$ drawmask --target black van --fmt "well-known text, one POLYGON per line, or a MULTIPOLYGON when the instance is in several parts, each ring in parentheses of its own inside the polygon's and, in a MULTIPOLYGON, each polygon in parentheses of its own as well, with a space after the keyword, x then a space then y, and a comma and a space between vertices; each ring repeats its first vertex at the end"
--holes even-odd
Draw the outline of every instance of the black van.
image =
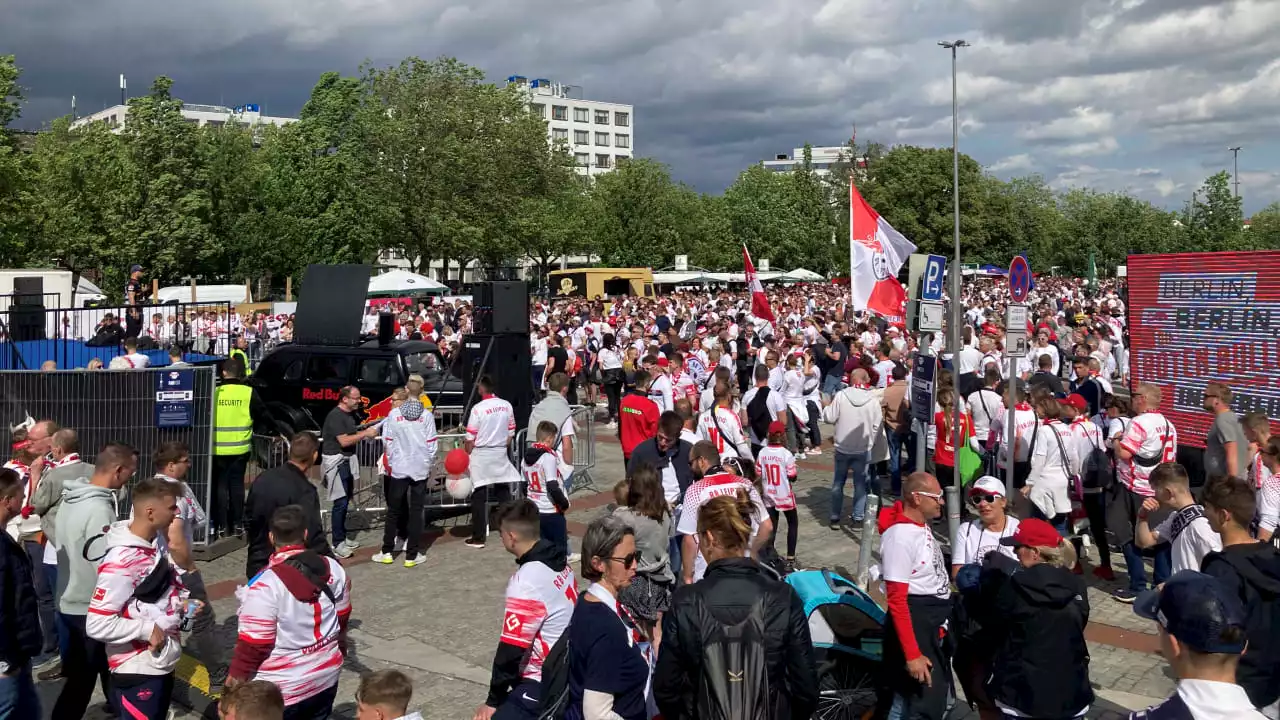
POLYGON ((410 374, 422 375, 425 391, 433 406, 459 406, 463 403, 462 381, 451 374, 437 346, 432 342, 408 340, 381 346, 374 340, 359 346, 297 345, 288 344, 277 347, 265 357, 249 380, 269 407, 280 432, 289 433, 306 430, 319 430, 328 412, 337 405, 340 389, 348 384, 359 388, 363 396, 363 406, 368 419, 384 417, 389 409, 389 398, 395 388, 403 387, 410 374))

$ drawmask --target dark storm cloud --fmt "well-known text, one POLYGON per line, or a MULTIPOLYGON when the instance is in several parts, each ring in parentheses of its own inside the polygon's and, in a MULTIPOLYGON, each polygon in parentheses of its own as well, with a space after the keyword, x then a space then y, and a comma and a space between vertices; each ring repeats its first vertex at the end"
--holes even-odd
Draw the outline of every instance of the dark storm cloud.
POLYGON ((117 74, 127 73, 131 94, 143 93, 156 74, 173 76, 177 94, 191 102, 234 104, 257 101, 271 114, 296 114, 320 73, 331 69, 353 75, 363 60, 386 66, 408 56, 456 55, 498 81, 513 73, 582 85, 586 97, 635 104, 635 151, 668 162, 676 178, 708 191, 719 191, 747 165, 804 144, 838 144, 857 126, 859 140, 947 145, 950 141, 950 58, 935 41, 963 37, 975 45, 960 54, 963 146, 984 149, 978 161, 1006 173, 1042 172, 1060 187, 1082 182, 1131 189, 1158 201, 1181 186, 1194 186, 1227 143, 1248 142, 1255 164, 1272 159, 1280 81, 1267 65, 1280 55, 1280 4, 1271 0, 1072 0, 787 0, 409 0, 234 0, 200 4, 131 0, 102 4, 70 0, 9 0, 0 29, 0 48, 18 55, 29 99, 24 121, 29 128, 67 111, 72 93, 86 112, 118 101, 117 74))

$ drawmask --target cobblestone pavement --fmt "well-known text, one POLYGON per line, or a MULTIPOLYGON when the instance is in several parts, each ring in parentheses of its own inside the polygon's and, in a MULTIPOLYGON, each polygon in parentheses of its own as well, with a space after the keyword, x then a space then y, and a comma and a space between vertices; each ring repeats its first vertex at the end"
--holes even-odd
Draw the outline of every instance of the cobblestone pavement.
MULTIPOLYGON (((361 672, 396 667, 410 675, 416 685, 413 706, 429 720, 468 720, 486 695, 490 661, 497 642, 503 590, 514 563, 494 537, 485 550, 471 549, 460 542, 465 528, 445 532, 433 537, 425 564, 413 569, 368 563, 381 534, 367 531, 359 538, 364 546, 346 565, 353 584, 352 652, 342 672, 336 718, 354 718, 354 694, 361 672)), ((1091 676, 1100 696, 1090 715, 1112 717, 1148 705, 1172 692, 1173 684, 1160 657, 1150 651, 1154 646, 1150 627, 1132 615, 1131 609, 1106 597, 1100 585, 1090 590, 1094 624, 1090 627, 1091 676), (1103 633, 1092 632, 1104 623, 1110 627, 1103 633)), ((796 490, 800 504, 798 558, 804 567, 829 567, 852 578, 856 572, 859 531, 843 525, 837 530, 827 529, 831 454, 803 460, 796 490)), ((569 527, 579 538, 584 524, 609 509, 612 485, 623 476, 617 444, 601 435, 595 486, 600 494, 574 494, 569 527)), ((201 566, 213 597, 224 648, 232 648, 235 634, 235 584, 243 581, 243 550, 201 566)), ((47 718, 59 684, 43 684, 45 714, 47 718)), ((176 718, 195 718, 196 714, 178 708, 176 718)), ((965 717, 966 708, 956 710, 955 717, 965 717)))

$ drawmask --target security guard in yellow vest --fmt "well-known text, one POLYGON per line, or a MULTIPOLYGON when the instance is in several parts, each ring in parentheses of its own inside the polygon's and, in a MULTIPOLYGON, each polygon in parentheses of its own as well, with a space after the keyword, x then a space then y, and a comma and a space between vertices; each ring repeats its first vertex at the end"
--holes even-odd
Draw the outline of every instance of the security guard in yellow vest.
POLYGON ((250 367, 248 356, 246 352, 248 346, 247 341, 243 335, 237 338, 235 346, 229 351, 229 359, 239 359, 244 370, 244 377, 251 376, 253 371, 250 367))
POLYGON ((244 383, 244 367, 237 358, 229 358, 221 364, 222 381, 215 391, 213 499, 210 515, 210 540, 218 535, 243 534, 241 525, 244 510, 245 488, 244 478, 250 453, 255 422, 267 418, 267 409, 252 388, 244 383))

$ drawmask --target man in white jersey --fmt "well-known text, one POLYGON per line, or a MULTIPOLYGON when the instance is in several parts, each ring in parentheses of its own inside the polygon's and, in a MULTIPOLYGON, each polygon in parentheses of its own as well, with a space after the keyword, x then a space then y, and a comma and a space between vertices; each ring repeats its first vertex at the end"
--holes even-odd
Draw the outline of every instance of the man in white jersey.
POLYGON ((405 551, 403 563, 406 568, 413 568, 425 561, 425 555, 420 552, 427 484, 437 452, 438 439, 434 417, 417 398, 411 396, 398 407, 391 410, 381 427, 386 465, 385 494, 387 513, 381 551, 371 559, 380 564, 391 564, 397 533, 402 531, 405 536, 405 551))
POLYGON ((967 401, 968 409, 973 422, 974 436, 986 447, 994 431, 1003 426, 1005 415, 1004 399, 996 389, 1002 380, 1000 370, 989 366, 982 375, 983 383, 982 387, 969 394, 967 401))
POLYGON ((482 399, 472 407, 466 427, 465 448, 470 456, 469 473, 473 483, 471 502, 471 536, 465 544, 473 548, 484 548, 489 529, 488 516, 488 504, 495 485, 499 496, 510 488, 506 483, 520 482, 520 475, 507 456, 507 446, 516 429, 514 410, 509 402, 494 395, 495 383, 487 373, 477 380, 477 389, 482 399))
MULTIPOLYGON (((1115 591, 1112 595, 1121 602, 1132 603, 1139 593, 1148 589, 1142 552, 1134 544, 1134 531, 1138 515, 1145 499, 1156 496, 1149 481, 1152 472, 1161 462, 1175 462, 1177 449, 1177 433, 1172 423, 1158 411, 1163 398, 1160 388, 1144 382, 1138 386, 1132 399, 1135 416, 1114 448, 1116 461, 1117 487, 1108 504, 1107 526, 1121 546, 1129 576, 1129 586, 1115 591)), ((1171 549, 1166 543, 1154 547, 1154 585, 1161 585, 1171 574, 1171 549)), ((1148 514, 1148 523, 1158 525, 1169 514, 1167 510, 1161 509, 1148 514)))
POLYGON ((708 565, 699 550, 697 535, 698 514, 702 506, 715 497, 735 494, 740 489, 747 490, 756 512, 753 522, 753 532, 750 551, 753 558, 772 536, 773 524, 769 517, 763 500, 750 482, 744 478, 725 471, 719 464, 719 452, 711 442, 702 441, 693 447, 690 458, 690 464, 695 480, 685 493, 676 531, 682 538, 682 577, 685 584, 700 580, 708 565))
POLYGON ((929 526, 930 521, 940 516, 944 506, 942 490, 936 478, 928 473, 915 472, 903 480, 902 499, 879 512, 878 524, 881 534, 881 575, 884 581, 887 600, 886 636, 883 661, 884 678, 881 684, 882 704, 891 708, 890 716, 906 718, 943 718, 950 693, 951 677, 947 623, 951 614, 950 580, 940 547, 929 526))
POLYGON ((673 383, 668 373, 670 366, 670 362, 666 356, 657 356, 650 371, 653 376, 649 391, 649 397, 658 405, 659 413, 674 410, 675 397, 673 383))
POLYGON ((240 594, 238 637, 226 686, 230 688, 250 680, 265 680, 279 687, 284 698, 286 718, 309 718, 328 717, 337 693, 339 675, 347 652, 346 634, 352 608, 350 580, 337 560, 322 556, 307 548, 307 518, 299 505, 287 505, 276 510, 271 517, 269 534, 274 550, 266 569, 249 581, 240 594))
POLYGON ((751 459, 751 448, 744 434, 739 415, 732 409, 732 393, 730 385, 726 382, 718 382, 714 390, 715 404, 701 414, 698 423, 698 434, 701 439, 712 442, 716 446, 722 460, 729 457, 751 459))
POLYGON ((516 560, 518 568, 507 583, 501 635, 493 661, 489 690, 485 703, 477 709, 472 720, 522 720, 536 718, 541 691, 542 669, 550 650, 568 627, 577 599, 575 575, 566 561, 563 547, 540 538, 538 508, 531 500, 512 500, 498 509, 496 520, 503 546, 516 560))

